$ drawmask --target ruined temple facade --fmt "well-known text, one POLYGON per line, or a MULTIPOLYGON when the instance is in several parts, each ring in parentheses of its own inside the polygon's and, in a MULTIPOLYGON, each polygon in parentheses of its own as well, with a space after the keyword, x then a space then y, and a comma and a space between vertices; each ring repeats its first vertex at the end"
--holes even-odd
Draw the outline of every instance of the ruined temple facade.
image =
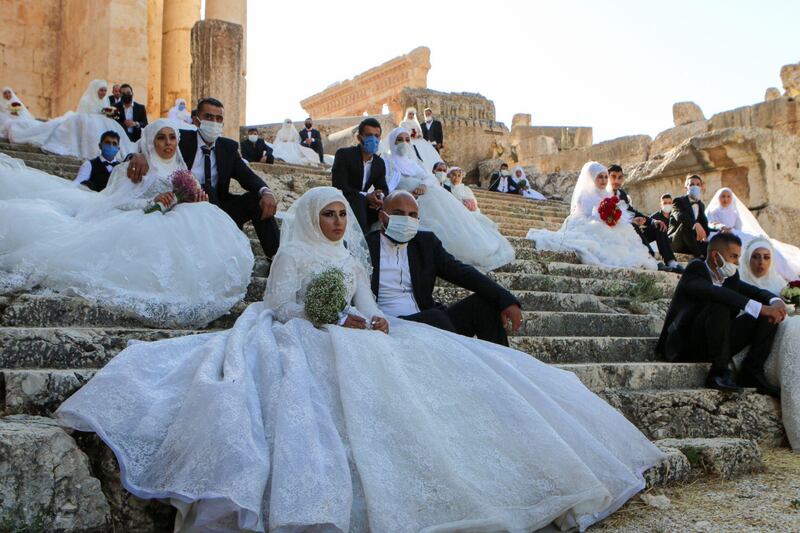
MULTIPOLYGON (((191 63, 191 30, 201 15, 201 0, 4 0, 0 13, 0 80, 13 88, 33 114, 40 118, 52 118, 74 109, 91 79, 105 79, 110 83, 128 83, 133 86, 136 100, 146 104, 150 118, 165 116, 177 97, 192 100, 191 63)), ((206 19, 218 19, 241 25, 246 32, 246 0, 205 0, 206 19)), ((244 123, 245 52, 242 46, 238 88, 240 97, 239 122, 244 123)))
POLYGON ((425 47, 418 47, 407 54, 395 58, 345 81, 339 82, 316 94, 302 100, 301 105, 310 116, 318 119, 354 116, 382 114, 384 105, 388 106, 391 114, 402 114, 401 104, 398 99, 403 88, 427 88, 427 74, 431 67, 430 60, 430 50, 425 47))

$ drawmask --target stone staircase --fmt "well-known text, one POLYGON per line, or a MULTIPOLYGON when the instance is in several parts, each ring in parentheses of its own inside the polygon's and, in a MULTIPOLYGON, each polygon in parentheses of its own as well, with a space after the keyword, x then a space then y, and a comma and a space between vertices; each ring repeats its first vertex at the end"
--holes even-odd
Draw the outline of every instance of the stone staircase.
MULTIPOLYGON (((525 326, 510 339, 512 346, 541 360, 574 372, 588 387, 606 399, 669 454, 669 461, 647 473, 650 484, 683 482, 706 473, 728 477, 761 468, 759 446, 779 446, 785 440, 777 401, 750 391, 735 396, 702 388, 707 366, 701 363, 671 364, 655 360, 654 346, 677 275, 663 273, 603 268, 580 264, 576 254, 538 251, 524 237, 530 227, 557 229, 569 210, 563 202, 537 202, 514 196, 475 190, 482 212, 497 222, 517 251, 517 260, 489 275, 514 292, 524 308, 525 326)), ((77 297, 31 293, 0 297, 0 417, 0 471, 14 473, 9 483, 0 482, 0 531, 13 530, 11 525, 40 520, 44 529, 103 530, 109 523, 124 531, 167 530, 171 527, 171 509, 156 502, 142 502, 122 490, 113 456, 94 435, 73 433, 71 439, 48 418, 61 402, 81 386, 132 339, 151 340, 230 327, 249 302, 263 298, 267 265, 252 231, 247 228, 257 260, 246 300, 202 330, 180 330, 151 327, 124 313, 110 312, 77 297), (31 495, 6 498, 5 487, 34 486, 37 479, 51 499, 36 505, 28 501, 31 495), (69 448, 72 468, 55 473, 52 457, 39 451, 57 446, 69 448), (76 479, 84 480, 82 492, 57 488, 59 484, 73 485, 76 479), (15 450, 6 460, 1 450, 15 450)), ((331 183, 327 172, 288 165, 255 165, 278 195, 283 209, 309 187, 331 183)), ((80 161, 44 154, 34 147, 0 144, 0 151, 24 160, 30 166, 71 179, 80 161)), ((436 289, 436 298, 451 303, 469 293, 443 282, 436 289)))

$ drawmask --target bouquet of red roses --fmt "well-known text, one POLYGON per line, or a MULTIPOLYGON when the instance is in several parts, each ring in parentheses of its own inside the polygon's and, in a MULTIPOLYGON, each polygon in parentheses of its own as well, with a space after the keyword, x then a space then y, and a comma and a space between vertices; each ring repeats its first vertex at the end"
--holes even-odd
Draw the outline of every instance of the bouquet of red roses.
POLYGON ((180 169, 173 172, 170 176, 170 181, 172 182, 173 190, 176 200, 174 204, 168 208, 159 202, 145 209, 145 213, 161 212, 163 214, 170 210, 176 205, 180 203, 192 203, 198 201, 199 194, 201 190, 199 184, 189 170, 185 169, 180 169))
POLYGON ((20 111, 21 111, 22 107, 21 103, 15 101, 10 104, 10 113, 15 116, 19 115, 20 111))
POLYGON ((115 107, 105 107, 102 109, 102 113, 108 118, 115 120, 119 118, 119 113, 117 108, 115 107))
POLYGON ((619 198, 615 196, 611 196, 603 199, 598 206, 598 213, 601 219, 608 225, 612 227, 618 223, 622 216, 622 211, 618 206, 619 198))

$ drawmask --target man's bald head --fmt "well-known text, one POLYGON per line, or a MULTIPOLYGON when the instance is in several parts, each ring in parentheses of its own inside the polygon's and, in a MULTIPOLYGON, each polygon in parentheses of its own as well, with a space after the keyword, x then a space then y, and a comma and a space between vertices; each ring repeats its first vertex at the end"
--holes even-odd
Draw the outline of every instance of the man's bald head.
POLYGON ((388 220, 391 215, 407 216, 419 219, 419 209, 416 198, 409 192, 402 190, 396 190, 384 198, 381 210, 379 214, 380 221, 385 228, 388 224, 388 220))

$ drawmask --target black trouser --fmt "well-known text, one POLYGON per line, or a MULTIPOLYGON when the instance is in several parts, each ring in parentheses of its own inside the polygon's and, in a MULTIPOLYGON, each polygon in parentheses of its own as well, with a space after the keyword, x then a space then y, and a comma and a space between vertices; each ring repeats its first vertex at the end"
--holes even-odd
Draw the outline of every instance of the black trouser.
POLYGON ((742 364, 742 373, 751 374, 763 372, 764 365, 771 351, 778 324, 771 324, 768 318, 763 316, 756 319, 746 313, 732 319, 730 307, 719 303, 709 303, 701 311, 692 324, 690 341, 687 348, 692 352, 685 355, 687 360, 699 360, 713 363, 709 374, 720 375, 726 371, 733 356, 749 345, 751 349, 742 364))
POLYGON ((276 220, 272 218, 261 220, 260 196, 252 191, 241 195, 228 194, 217 206, 229 215, 241 230, 245 222, 250 221, 253 225, 261 246, 266 256, 271 258, 277 252, 279 244, 279 231, 276 220))
POLYGON ((497 344, 508 346, 508 338, 500 316, 501 310, 497 309, 479 295, 474 294, 446 308, 431 308, 409 316, 399 317, 407 320, 419 322, 469 337, 476 336, 480 339, 497 344))
POLYGON ((645 245, 648 247, 650 254, 654 256, 653 251, 649 243, 655 241, 660 255, 664 263, 668 264, 676 259, 672 249, 672 245, 666 231, 659 230, 656 226, 651 223, 644 228, 640 228, 639 226, 634 224, 634 227, 645 245))
POLYGON ((357 193, 353 195, 345 195, 356 218, 364 234, 366 235, 369 229, 378 219, 378 211, 369 207, 366 197, 363 194, 357 193))
POLYGON ((670 237, 671 243, 671 247, 674 252, 688 254, 697 257, 705 258, 707 249, 707 241, 698 241, 696 232, 692 226, 687 226, 681 223, 670 237))
POLYGON ((318 154, 320 163, 324 162, 323 161, 323 150, 322 143, 318 140, 313 142, 309 145, 303 142, 302 145, 308 147, 314 151, 318 154))

